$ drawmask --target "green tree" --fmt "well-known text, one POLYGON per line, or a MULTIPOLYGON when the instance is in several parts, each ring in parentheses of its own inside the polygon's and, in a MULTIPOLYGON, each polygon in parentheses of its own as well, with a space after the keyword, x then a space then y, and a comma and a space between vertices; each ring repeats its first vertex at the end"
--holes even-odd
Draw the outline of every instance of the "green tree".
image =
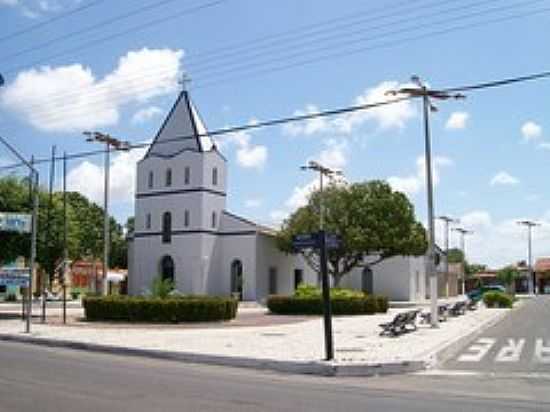
POLYGON ((487 270, 487 266, 482 264, 470 264, 467 262, 465 262, 465 271, 467 276, 473 276, 479 273, 481 273, 487 270))
POLYGON ((463 253, 460 249, 456 248, 450 248, 448 252, 448 262, 451 263, 462 263, 464 257, 463 253))
POLYGON ((520 275, 518 270, 513 266, 507 266, 497 271, 497 277, 500 282, 505 285, 509 292, 512 292, 512 288, 515 281, 520 275))
MULTIPOLYGON (((67 192, 67 208, 68 230, 67 242, 69 258, 73 260, 90 257, 99 258, 103 255, 103 209, 76 192, 67 192)), ((39 210, 37 245, 37 262, 51 277, 56 265, 63 256, 63 195, 60 191, 53 195, 49 227, 47 222, 49 202, 49 196, 46 190, 40 187, 39 194, 40 205, 39 210), (49 237, 45 235, 49 231, 49 237)), ((0 179, 0 210, 5 211, 29 213, 31 204, 27 179, 9 177, 0 179)), ((0 262, 9 262, 20 256, 28 257, 30 248, 30 235, 3 232, 0 235, 0 262)), ((126 267, 126 244, 121 226, 111 216, 110 221, 111 245, 111 266, 126 267)))
MULTIPOLYGON (((329 272, 337 287, 343 277, 359 264, 365 256, 377 256, 369 265, 374 266, 385 259, 398 255, 423 255, 427 249, 426 233, 423 227, 415 218, 413 206, 404 194, 393 190, 386 182, 375 180, 343 186, 330 185, 322 194, 325 211, 325 230, 330 233, 339 234, 342 239, 342 246, 338 249, 330 250, 328 254, 329 272)), ((315 232, 319 229, 320 191, 315 191, 310 197, 307 205, 296 210, 284 223, 277 239, 279 248, 288 253, 295 253, 292 248, 292 239, 293 235, 315 232)), ((310 267, 319 273, 319 259, 318 250, 300 251, 310 267)))

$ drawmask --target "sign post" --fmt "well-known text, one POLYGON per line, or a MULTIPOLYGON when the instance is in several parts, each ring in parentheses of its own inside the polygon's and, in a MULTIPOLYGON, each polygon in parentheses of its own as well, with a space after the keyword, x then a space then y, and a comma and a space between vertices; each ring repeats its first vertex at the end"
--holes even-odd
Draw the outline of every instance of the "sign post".
POLYGON ((319 249, 321 276, 323 304, 324 335, 325 341, 325 360, 331 360, 334 358, 334 350, 332 326, 332 313, 330 297, 330 285, 328 273, 327 250, 341 247, 341 238, 334 234, 327 234, 323 229, 318 232, 314 233, 297 235, 293 237, 292 245, 295 250, 310 249, 319 249))

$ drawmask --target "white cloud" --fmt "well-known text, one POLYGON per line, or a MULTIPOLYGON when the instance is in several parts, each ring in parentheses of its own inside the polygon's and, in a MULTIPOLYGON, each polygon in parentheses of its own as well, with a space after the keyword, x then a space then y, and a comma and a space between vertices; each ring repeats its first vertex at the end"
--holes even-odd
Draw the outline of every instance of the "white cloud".
POLYGON ((466 112, 453 112, 450 116, 446 123, 445 128, 450 130, 463 129, 466 127, 466 124, 469 118, 469 114, 466 112))
MULTIPOLYGON (((335 118, 315 118, 290 124, 283 126, 283 133, 293 136, 302 135, 307 136, 320 133, 332 133, 348 135, 367 123, 374 123, 378 128, 383 130, 390 129, 403 129, 407 121, 415 116, 416 112, 411 101, 406 100, 401 102, 366 110, 362 110, 339 116, 335 118)), ((407 85, 392 81, 384 81, 372 88, 368 88, 360 95, 355 98, 352 103, 355 106, 371 104, 395 99, 395 97, 386 95, 386 91, 397 89, 407 85)), ((295 115, 313 114, 321 111, 316 105, 310 104, 303 110, 296 110, 295 115)))
POLYGON ((550 142, 543 142, 538 145, 538 148, 546 150, 550 150, 550 142))
POLYGON ((313 192, 319 188, 319 180, 316 178, 303 186, 296 186, 293 191, 290 197, 286 200, 285 205, 289 210, 295 210, 307 204, 309 197, 313 192))
POLYGON ((328 139, 324 142, 325 148, 319 153, 318 157, 319 161, 322 165, 333 169, 340 170, 347 164, 347 156, 348 146, 347 142, 343 141, 338 141, 334 139, 328 139))
POLYGON ((157 106, 151 106, 138 110, 132 117, 131 122, 134 124, 142 124, 163 113, 162 109, 157 106))
MULTIPOLYGON (((413 195, 419 192, 425 185, 426 174, 425 160, 424 156, 419 156, 416 161, 416 173, 404 177, 392 176, 386 179, 387 181, 394 190, 400 191, 408 195, 413 195)), ((433 158, 432 165, 432 179, 434 186, 438 184, 440 180, 440 171, 441 167, 450 166, 454 164, 450 158, 443 156, 437 156, 433 158)))
MULTIPOLYGON (((517 224, 518 219, 523 221, 526 217, 508 218, 496 221, 487 210, 473 210, 459 217, 461 226, 474 232, 465 237, 466 259, 470 262, 487 264, 492 268, 497 269, 506 265, 527 259, 527 229, 517 224)), ((533 261, 540 257, 549 256, 549 252, 547 246, 550 241, 550 210, 535 220, 543 225, 533 228, 533 261)), ((459 235, 452 231, 450 239, 450 247, 459 247, 459 235)), ((444 234, 443 230, 437 230, 436 239, 442 246, 444 234)))
POLYGON ((52 132, 68 132, 113 125, 118 122, 122 105, 132 102, 145 102, 152 98, 170 93, 177 89, 177 81, 181 68, 181 59, 184 53, 180 50, 143 48, 137 51, 131 51, 119 59, 117 68, 101 79, 97 79, 90 68, 78 64, 56 67, 45 66, 20 72, 12 83, 6 86, 1 96, 0 102, 5 109, 13 111, 24 118, 37 129, 52 132), (162 67, 163 76, 151 76, 146 74, 157 72, 162 67))
POLYGON ((247 145, 237 150, 237 161, 239 165, 245 168, 255 168, 259 169, 263 168, 267 160, 267 149, 265 146, 257 145, 247 145))
POLYGON ((274 211, 270 212, 270 217, 271 223, 273 223, 278 226, 279 225, 289 216, 288 212, 284 210, 272 210, 274 211))
MULTIPOLYGON (((255 145, 250 142, 252 137, 251 133, 244 131, 231 133, 220 136, 217 141, 219 149, 228 148, 234 145, 237 149, 236 154, 237 162, 241 167, 261 169, 265 166, 268 156, 268 150, 266 146, 262 145, 255 145)), ((257 123, 257 119, 251 119, 248 124, 253 124, 257 123)))
POLYGON ((19 1, 17 0, 0 0, 0 6, 14 6, 18 5, 19 1))
POLYGON ((523 124, 521 128, 521 132, 523 137, 523 140, 526 142, 539 139, 542 135, 542 127, 536 123, 532 121, 527 121, 527 122, 523 124))
POLYGON ((257 208, 261 206, 263 204, 263 200, 259 198, 253 198, 245 200, 244 204, 246 208, 257 208))
POLYGON ((505 171, 501 171, 494 175, 490 182, 491 187, 492 186, 499 185, 516 185, 520 183, 519 179, 509 174, 509 173, 505 171))
MULTIPOLYGON (((112 202, 133 202, 136 177, 136 163, 144 156, 146 149, 136 149, 129 152, 123 152, 114 156, 111 161, 110 170, 110 194, 112 202)), ((104 179, 103 168, 86 160, 82 162, 77 166, 69 171, 67 178, 67 186, 69 191, 77 191, 99 205, 103 205, 103 185, 104 179)))

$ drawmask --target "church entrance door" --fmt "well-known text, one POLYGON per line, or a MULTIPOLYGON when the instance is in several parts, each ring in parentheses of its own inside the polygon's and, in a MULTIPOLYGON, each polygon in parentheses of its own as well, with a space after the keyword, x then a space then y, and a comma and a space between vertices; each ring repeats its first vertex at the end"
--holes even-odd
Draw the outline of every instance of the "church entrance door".
POLYGON ((174 262, 171 256, 165 255, 161 260, 161 276, 163 280, 169 280, 172 282, 174 282, 175 271, 175 267, 174 262))
POLYGON ((242 301, 243 299, 243 269, 242 262, 236 258, 231 265, 231 294, 237 298, 242 301))

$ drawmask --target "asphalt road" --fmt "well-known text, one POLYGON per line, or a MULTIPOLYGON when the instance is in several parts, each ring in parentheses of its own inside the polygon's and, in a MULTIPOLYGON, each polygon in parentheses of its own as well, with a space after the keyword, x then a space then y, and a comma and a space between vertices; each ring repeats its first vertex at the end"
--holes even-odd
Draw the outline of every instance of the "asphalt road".
POLYGON ((439 411, 550 411, 549 381, 521 379, 511 380, 490 380, 457 376, 393 376, 381 378, 329 378, 280 374, 209 366, 191 365, 176 362, 84 352, 65 349, 54 349, 15 343, 0 342, 0 411, 4 412, 117 411, 145 412, 160 411, 414 411, 422 412, 439 411))
POLYGON ((463 370, 494 375, 514 374, 519 375, 550 375, 550 296, 539 296, 527 301, 503 320, 487 330, 474 341, 464 346, 456 356, 443 366, 448 370, 463 370))

